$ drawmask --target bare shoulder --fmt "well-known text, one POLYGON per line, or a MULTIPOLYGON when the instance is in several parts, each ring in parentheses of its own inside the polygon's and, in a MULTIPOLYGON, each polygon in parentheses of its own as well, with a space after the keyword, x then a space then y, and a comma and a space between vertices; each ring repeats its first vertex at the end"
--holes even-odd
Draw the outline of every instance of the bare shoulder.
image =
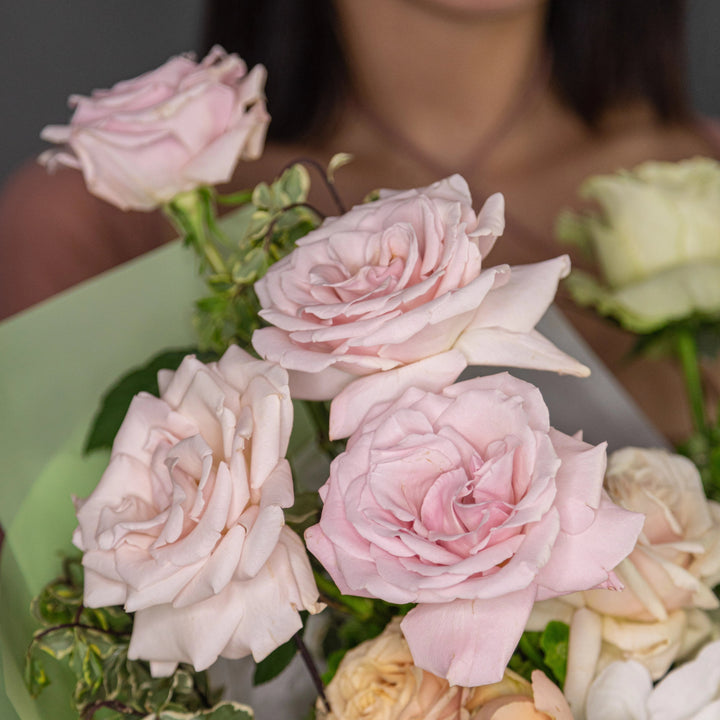
POLYGON ((65 168, 52 175, 35 163, 28 163, 11 176, 0 194, 0 317, 5 317, 159 245, 169 239, 173 234, 158 213, 130 213, 121 211, 90 194, 86 189, 81 173, 65 168))

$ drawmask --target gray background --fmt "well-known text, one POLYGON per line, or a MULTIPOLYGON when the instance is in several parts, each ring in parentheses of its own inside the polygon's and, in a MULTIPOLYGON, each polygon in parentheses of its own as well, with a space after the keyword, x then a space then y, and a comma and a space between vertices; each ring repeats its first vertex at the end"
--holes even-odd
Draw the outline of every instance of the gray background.
MULTIPOLYGON (((118 80, 131 77, 158 66, 171 55, 198 48, 203 0, 0 0, 0 98, 2 107, 0 141, 0 183, 25 159, 39 152, 44 145, 37 136, 46 123, 66 123, 70 115, 65 104, 71 92, 86 94, 96 87, 108 87, 118 80)), ((720 116, 720 53, 717 46, 720 33, 720 0, 689 0, 690 86, 696 108, 706 114, 720 116)), ((604 0, 575 0, 579 2, 600 2, 604 0)))

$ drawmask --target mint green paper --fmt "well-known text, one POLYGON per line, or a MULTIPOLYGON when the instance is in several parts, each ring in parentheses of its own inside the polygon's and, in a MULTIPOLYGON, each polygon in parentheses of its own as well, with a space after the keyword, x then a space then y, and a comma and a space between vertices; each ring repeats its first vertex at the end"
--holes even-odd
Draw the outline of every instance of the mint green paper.
POLYGON ((195 339, 191 324, 193 302, 204 292, 195 271, 193 255, 175 242, 78 287, 0 324, 0 434, 3 444, 3 476, 0 485, 0 521, 7 532, 0 563, 0 643, 3 693, 0 697, 0 717, 12 720, 63 720, 78 717, 70 707, 68 678, 56 678, 37 702, 31 701, 22 681, 24 654, 34 626, 29 610, 30 599, 59 572, 58 550, 69 549, 74 520, 71 494, 87 495, 95 484, 108 458, 101 455, 82 458, 82 443, 102 394, 119 376, 163 349, 192 345, 195 339))

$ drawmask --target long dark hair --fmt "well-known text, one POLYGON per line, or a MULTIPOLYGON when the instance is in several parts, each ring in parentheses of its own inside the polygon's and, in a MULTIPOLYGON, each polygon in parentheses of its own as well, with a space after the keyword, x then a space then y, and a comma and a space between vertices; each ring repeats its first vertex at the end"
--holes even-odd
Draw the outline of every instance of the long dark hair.
MULTIPOLYGON (((690 108, 684 86, 686 64, 684 28, 685 0, 550 0, 545 34, 553 65, 553 80, 558 95, 590 128, 596 125, 606 110, 628 100, 647 99, 662 121, 669 122, 687 117, 690 108)), ((348 74, 332 0, 206 0, 205 46, 221 43, 227 50, 237 52, 251 65, 262 62, 268 69, 267 97, 272 120, 269 133, 273 140, 286 141, 318 137, 330 124, 348 86, 348 74)))

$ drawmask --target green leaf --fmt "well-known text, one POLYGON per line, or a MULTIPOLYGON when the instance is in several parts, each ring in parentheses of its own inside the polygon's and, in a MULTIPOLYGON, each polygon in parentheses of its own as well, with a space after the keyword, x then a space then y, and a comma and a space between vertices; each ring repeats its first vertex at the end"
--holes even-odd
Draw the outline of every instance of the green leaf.
POLYGON ((101 686, 103 678, 103 664, 98 652, 94 646, 88 646, 82 661, 82 680, 92 693, 101 686))
POLYGON ((37 697, 42 691, 46 687, 51 683, 45 671, 43 663, 31 652, 26 659, 24 671, 24 677, 25 683, 32 697, 37 697))
POLYGON ((550 621, 540 636, 540 646, 544 653, 544 658, 545 664, 549 667, 562 690, 566 677, 569 639, 569 627, 566 623, 555 621, 550 621))
POLYGON ((527 680, 530 681, 532 671, 536 669, 540 670, 550 677, 551 672, 544 662, 544 655, 540 643, 541 632, 525 631, 522 635, 508 666, 527 680))
POLYGON ((100 407, 95 416, 84 449, 86 454, 94 450, 112 447, 113 442, 133 397, 142 391, 158 396, 157 372, 162 369, 176 370, 186 355, 194 353, 204 362, 215 358, 215 354, 199 353, 193 348, 184 348, 165 351, 153 357, 143 366, 132 370, 117 381, 106 393, 102 399, 100 407))
POLYGON ((336 153, 330 160, 327 170, 327 178, 332 184, 334 181, 334 175, 336 171, 353 160, 353 155, 346 153, 336 153))
POLYGON ((43 631, 35 634, 35 641, 37 648, 49 655, 57 660, 61 660, 74 651, 76 637, 73 628, 69 627, 63 627, 55 630, 47 631, 43 631))
POLYGON ((516 649, 507 666, 530 682, 532 670, 539 669, 562 687, 566 672, 569 629, 567 624, 555 621, 550 621, 543 632, 527 631, 523 633, 516 649))
POLYGON ((279 193, 285 196, 286 204, 291 204, 303 202, 307 199, 311 184, 309 174, 306 167, 300 163, 296 163, 286 170, 276 182, 279 193))
POLYGON ((270 188, 267 183, 261 181, 254 189, 252 193, 252 203, 259 208, 270 208, 272 204, 272 196, 270 188))
POLYGON ((259 685, 269 681, 279 675, 290 663, 293 659, 297 651, 297 646, 293 638, 279 647, 263 660, 257 663, 253 678, 254 685, 259 685))

